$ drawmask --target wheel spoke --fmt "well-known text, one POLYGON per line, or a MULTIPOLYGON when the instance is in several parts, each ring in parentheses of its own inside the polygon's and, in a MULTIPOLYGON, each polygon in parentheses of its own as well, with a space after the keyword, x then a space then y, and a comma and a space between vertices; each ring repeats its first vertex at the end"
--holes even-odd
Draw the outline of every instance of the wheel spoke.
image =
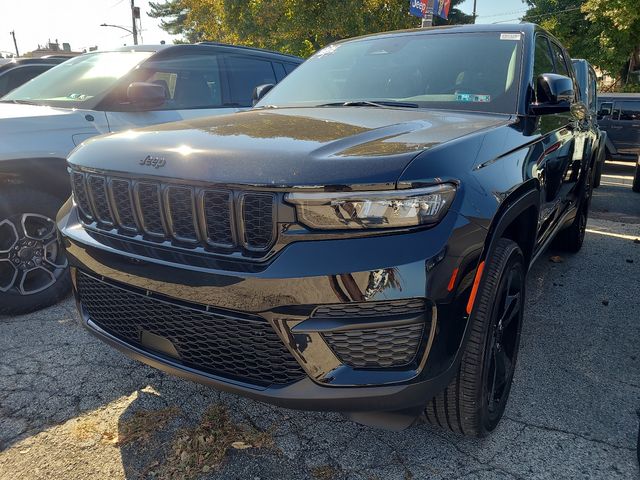
POLYGON ((513 319, 519 314, 520 306, 520 292, 512 295, 507 294, 505 301, 505 307, 504 312, 500 320, 500 324, 503 330, 507 329, 513 319))
POLYGON ((47 269, 41 266, 36 267, 28 270, 24 270, 21 279, 17 285, 19 290, 22 295, 28 295, 37 293, 47 288, 55 283, 57 279, 53 273, 47 269))
POLYGON ((26 238, 42 241, 46 241, 55 236, 55 223, 46 216, 32 213, 27 213, 22 215, 21 222, 21 228, 26 238))
POLYGON ((56 269, 61 268, 66 268, 68 264, 66 256, 63 252, 61 256, 59 253, 59 247, 56 237, 44 245, 44 256, 43 261, 56 269))
POLYGON ((9 259, 0 259, 0 292, 5 292, 14 287, 16 281, 18 277, 18 270, 9 259))
POLYGON ((6 258, 6 257, 13 247, 14 248, 19 239, 19 235, 15 225, 10 219, 5 219, 0 222, 0 258, 6 258))

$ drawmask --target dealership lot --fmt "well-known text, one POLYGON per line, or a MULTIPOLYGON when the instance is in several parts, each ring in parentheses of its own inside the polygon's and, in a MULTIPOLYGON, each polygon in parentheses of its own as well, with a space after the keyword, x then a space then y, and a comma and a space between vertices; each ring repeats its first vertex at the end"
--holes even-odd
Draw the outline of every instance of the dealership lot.
POLYGON ((492 436, 482 440, 462 438, 422 424, 398 434, 359 426, 336 414, 295 412, 265 405, 180 380, 130 360, 90 336, 77 325, 77 315, 71 298, 50 309, 25 316, 0 318, 0 478, 181 478, 198 474, 205 478, 346 478, 379 479, 456 478, 637 478, 636 444, 640 403, 640 324, 637 320, 640 307, 640 242, 640 196, 630 191, 631 165, 608 164, 601 188, 595 191, 589 229, 583 250, 577 256, 546 252, 528 275, 528 300, 520 360, 506 417, 492 436), (216 452, 205 462, 200 462, 204 452, 216 452))

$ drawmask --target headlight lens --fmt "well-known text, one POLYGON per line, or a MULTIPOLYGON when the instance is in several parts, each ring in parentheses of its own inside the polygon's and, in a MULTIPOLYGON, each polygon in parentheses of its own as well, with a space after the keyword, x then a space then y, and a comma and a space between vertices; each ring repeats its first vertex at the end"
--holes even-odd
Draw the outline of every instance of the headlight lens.
POLYGON ((301 193, 288 193, 285 200, 295 205, 300 222, 313 229, 325 230, 346 229, 375 229, 409 227, 437 223, 445 214, 455 197, 456 187, 452 184, 443 184, 435 186, 418 189, 375 192, 301 193))

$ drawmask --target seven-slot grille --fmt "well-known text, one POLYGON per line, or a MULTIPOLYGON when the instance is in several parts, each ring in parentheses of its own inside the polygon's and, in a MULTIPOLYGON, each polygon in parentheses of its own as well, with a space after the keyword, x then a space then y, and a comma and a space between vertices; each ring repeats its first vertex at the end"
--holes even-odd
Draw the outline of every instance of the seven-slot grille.
POLYGON ((182 247, 203 246, 210 250, 226 253, 235 250, 245 250, 249 252, 268 252, 275 240, 275 224, 276 198, 274 194, 263 192, 235 192, 222 188, 207 188, 158 182, 145 179, 137 181, 94 173, 71 171, 71 180, 73 193, 84 223, 97 229, 131 236, 139 235, 148 240, 168 241, 182 247))

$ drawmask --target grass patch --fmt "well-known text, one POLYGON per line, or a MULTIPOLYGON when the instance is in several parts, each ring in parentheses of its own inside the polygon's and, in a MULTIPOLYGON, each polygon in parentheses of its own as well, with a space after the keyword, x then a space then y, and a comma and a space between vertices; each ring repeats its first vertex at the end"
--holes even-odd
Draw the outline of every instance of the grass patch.
POLYGON ((118 444, 123 445, 134 442, 145 443, 150 439, 153 434, 161 429, 170 421, 180 413, 180 408, 173 406, 158 410, 143 410, 137 411, 128 419, 122 422, 119 429, 118 444))
POLYGON ((200 473, 206 473, 219 467, 222 463, 229 449, 237 449, 274 448, 274 442, 269 432, 260 431, 253 427, 234 424, 224 406, 218 404, 210 407, 204 414, 199 425, 192 429, 184 430, 178 434, 167 460, 158 473, 160 478, 172 480, 197 477, 200 473))

